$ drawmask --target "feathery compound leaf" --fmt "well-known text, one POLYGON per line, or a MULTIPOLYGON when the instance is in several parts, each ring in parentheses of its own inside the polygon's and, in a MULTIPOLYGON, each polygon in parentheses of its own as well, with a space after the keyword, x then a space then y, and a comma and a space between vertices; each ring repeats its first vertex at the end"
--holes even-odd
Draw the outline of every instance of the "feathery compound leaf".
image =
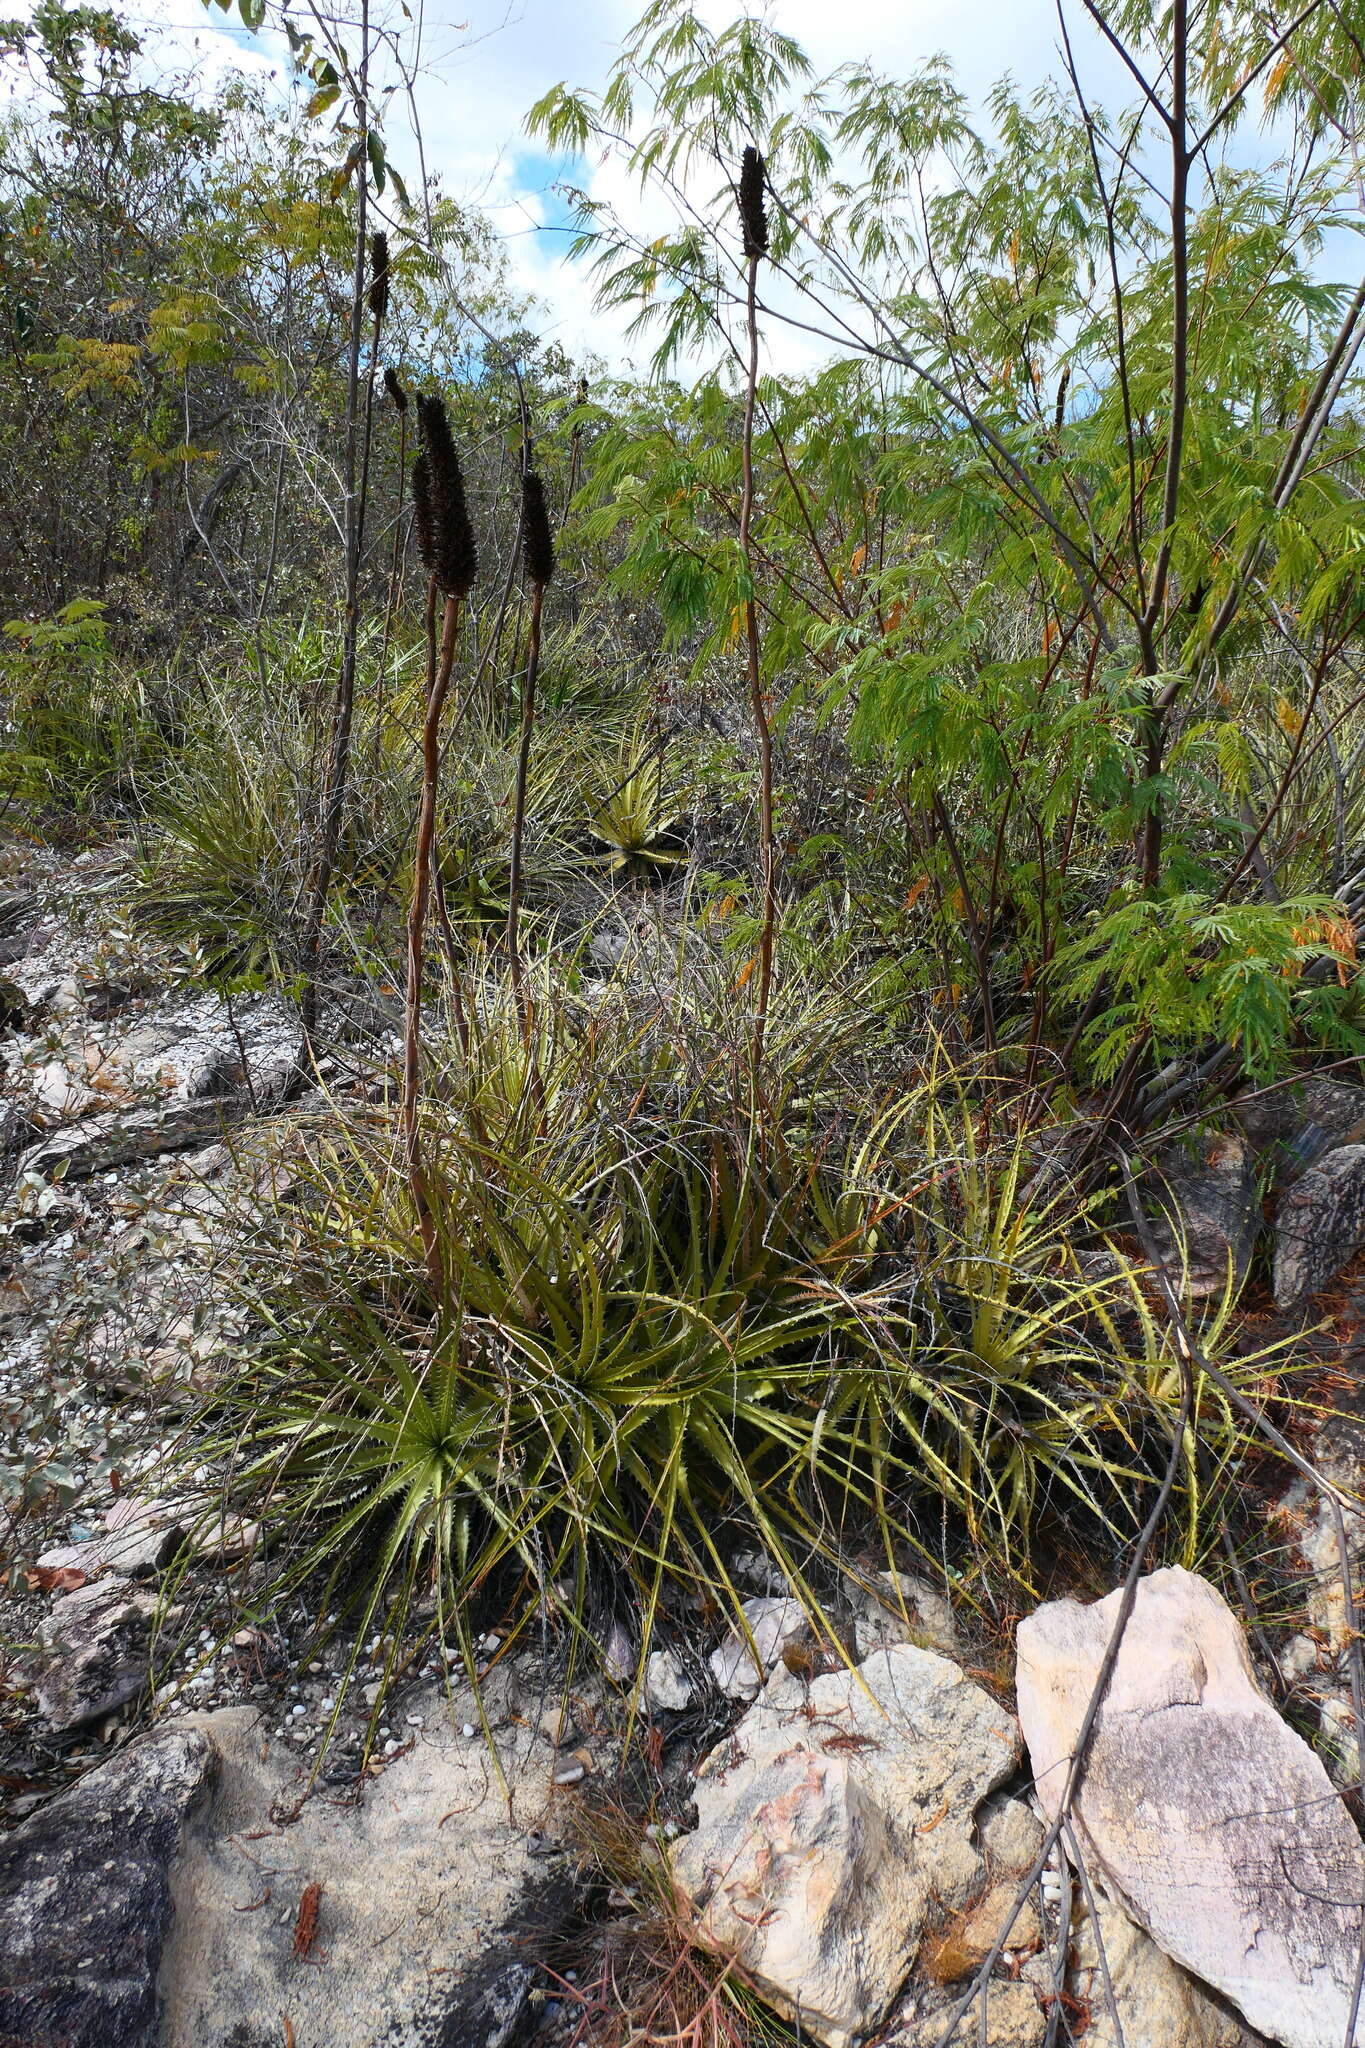
POLYGON ((429 575, 434 573, 435 554, 429 466, 425 453, 419 452, 414 461, 411 480, 414 526, 419 556, 429 575))
POLYGON ((744 149, 738 192, 739 208, 743 232, 743 248, 747 259, 768 254, 769 234, 764 195, 766 177, 764 159, 759 151, 751 145, 744 149))
POLYGON ((447 596, 465 597, 474 582, 477 566, 476 544, 466 502, 463 481, 444 402, 434 395, 418 395, 417 409, 427 467, 432 543, 430 570, 447 596))
POLYGON ((389 248, 387 235, 381 231, 376 231, 371 238, 371 279, 368 296, 370 310, 376 321, 382 323, 387 314, 389 297, 389 248))
POLYGON ((543 587, 552 580, 555 564, 555 551, 551 525, 542 479, 536 471, 526 470, 522 479, 523 521, 523 563, 526 576, 534 584, 543 587))
POLYGON ((408 398, 395 370, 390 366, 385 369, 383 376, 384 387, 400 416, 406 413, 408 405, 408 398))

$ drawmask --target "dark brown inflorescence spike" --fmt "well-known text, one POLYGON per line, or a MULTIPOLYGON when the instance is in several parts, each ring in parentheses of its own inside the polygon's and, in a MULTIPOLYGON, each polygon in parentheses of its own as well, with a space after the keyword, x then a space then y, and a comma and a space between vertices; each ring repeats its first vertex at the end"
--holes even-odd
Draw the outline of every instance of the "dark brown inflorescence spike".
POLYGON ((418 418, 427 465, 433 553, 430 567, 440 589, 449 597, 466 597, 475 579, 477 560, 475 539, 467 507, 462 476, 444 402, 437 396, 420 395, 417 400, 418 418))
POLYGON ((743 152, 738 194, 743 236, 743 248, 746 259, 767 255, 769 245, 769 231, 764 196, 766 177, 764 158, 751 144, 743 152))
POLYGON ((523 566, 528 580, 543 588, 552 580, 555 564, 555 551, 550 518, 541 477, 536 471, 527 469, 522 475, 523 518, 523 566))
POLYGON ((411 479, 414 529, 419 556, 429 575, 434 572, 435 552, 428 462, 425 453, 419 452, 413 464, 411 479))
POLYGON ((389 297, 389 248, 387 235, 381 231, 376 231, 371 238, 371 279, 368 297, 370 310, 377 323, 382 323, 387 313, 389 297))
POLYGON ((401 383, 395 370, 390 366, 385 369, 383 376, 384 387, 400 416, 406 413, 408 405, 407 393, 401 383))

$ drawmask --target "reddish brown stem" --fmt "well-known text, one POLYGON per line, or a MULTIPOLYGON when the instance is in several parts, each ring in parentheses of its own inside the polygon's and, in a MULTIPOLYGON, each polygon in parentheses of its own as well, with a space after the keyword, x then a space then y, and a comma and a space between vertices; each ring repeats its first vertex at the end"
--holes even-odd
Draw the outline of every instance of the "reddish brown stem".
POLYGON ((526 668, 523 682, 521 724, 515 788, 506 933, 509 957, 514 984, 521 1001, 522 983, 519 943, 519 920, 529 759, 535 717, 535 699, 540 652, 543 585, 533 585, 526 668))
POLYGON ((377 676, 374 740, 374 766, 377 774, 380 766, 387 661, 393 616, 401 598, 401 570, 403 551, 403 518, 406 472, 406 415, 399 414, 398 491, 393 548, 377 676))
POLYGON ((432 872, 440 762, 440 721, 454 663, 460 606, 458 597, 446 598, 439 661, 435 652, 436 585, 433 577, 428 584, 427 615, 429 676, 423 731, 423 777, 414 858, 414 876, 408 924, 402 1115, 407 1170, 428 1267, 438 1291, 444 1284, 436 1230, 430 1206, 421 1151, 418 1111, 421 1047, 420 1029, 425 927, 432 872))

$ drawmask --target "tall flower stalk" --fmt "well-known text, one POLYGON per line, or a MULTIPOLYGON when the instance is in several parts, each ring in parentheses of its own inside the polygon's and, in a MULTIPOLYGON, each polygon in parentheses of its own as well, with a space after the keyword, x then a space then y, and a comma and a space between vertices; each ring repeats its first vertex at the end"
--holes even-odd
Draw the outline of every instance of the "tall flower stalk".
POLYGON ((377 677, 374 734, 374 762, 377 770, 380 761, 387 659, 393 617, 399 601, 400 583, 403 555, 403 516, 407 462, 407 432, 408 396, 395 370, 390 366, 385 368, 383 379, 385 389, 396 411, 399 425, 398 477, 392 553, 377 677))
POLYGON ((408 923, 402 1110, 406 1166, 428 1267, 438 1288, 442 1282, 437 1236, 427 1194, 421 1151, 418 1112, 421 1052, 421 1014, 425 928, 432 881, 440 762, 440 724, 454 663, 461 606, 473 584, 478 560, 460 467, 444 404, 438 397, 423 395, 416 400, 421 448, 411 479, 418 548, 427 572, 426 623, 428 662, 422 749, 423 774, 414 857, 414 873, 408 923), (437 608, 444 599, 439 651, 437 645, 437 608))
POLYGON ((551 524, 541 476, 528 466, 522 473, 522 570, 532 590, 526 661, 522 687, 521 722, 515 789, 508 907, 506 933, 511 972, 529 1041, 529 1013, 524 996, 519 943, 519 925, 528 774, 535 715, 544 593, 554 574, 555 554, 551 524))
POLYGON ((738 542, 744 562, 743 611, 750 696, 759 756, 759 805, 762 875, 762 897, 757 998, 752 1041, 755 1073, 761 1068, 772 979, 776 907, 776 866, 773 809, 772 739, 761 676, 753 545, 751 536, 754 501, 753 446, 758 374, 757 284, 759 265, 770 249, 765 199, 765 160, 756 148, 748 145, 743 154, 738 194, 744 256, 746 260, 747 370, 742 445, 742 493, 738 542))

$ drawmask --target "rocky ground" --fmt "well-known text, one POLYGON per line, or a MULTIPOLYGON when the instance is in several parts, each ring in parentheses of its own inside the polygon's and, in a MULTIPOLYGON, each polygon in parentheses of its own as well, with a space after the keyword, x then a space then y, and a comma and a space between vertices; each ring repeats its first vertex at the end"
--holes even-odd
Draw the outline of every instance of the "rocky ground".
POLYGON ((717 2043, 786 2026, 837 2048, 859 2041, 1030 2048, 1070 2035, 1105 2048, 1337 2048, 1347 2038, 1365 1863, 1345 1798, 1359 1767, 1349 1669, 1359 1641, 1337 1551, 1365 1552, 1365 1366, 1352 1349, 1365 1218, 1365 1093, 1324 1077, 1294 1098, 1246 1101, 1212 1139, 1172 1141, 1149 1182, 1158 1236, 1198 1292, 1246 1265, 1257 1230, 1271 1227, 1280 1312, 1294 1315, 1335 1284, 1296 1443, 1346 1503, 1288 1471, 1268 1485, 1279 1570, 1252 1639, 1204 1580, 1167 1571, 1143 1581, 1077 1797, 1058 1804, 1114 1610, 1052 1601, 1021 1626, 1018 1677, 941 1584, 868 1566, 830 1589, 839 1642, 818 1640, 761 1557, 733 1561, 748 1598, 745 1635, 715 1619, 655 1642, 642 1672, 625 1630, 603 1631, 600 1668, 571 1675, 548 1638, 506 1644, 496 1617, 479 1640, 480 1689, 435 1632, 382 1697, 383 1645, 333 1632, 306 1597, 264 1610, 268 1536, 223 1503, 218 1472, 183 1455, 178 1418, 251 1336, 232 1285, 243 1232, 287 1196, 297 1120, 382 1084, 391 1047, 338 1026, 326 1096, 299 1102, 297 1021, 273 995, 225 1001, 181 980, 128 921, 121 853, 104 848, 71 861, 34 855, 0 891, 0 1467, 0 1801, 0 2044, 42 2048, 365 2048, 679 2037, 717 2043), (736 1959, 731 1978, 694 1960, 711 1952, 736 1959))

